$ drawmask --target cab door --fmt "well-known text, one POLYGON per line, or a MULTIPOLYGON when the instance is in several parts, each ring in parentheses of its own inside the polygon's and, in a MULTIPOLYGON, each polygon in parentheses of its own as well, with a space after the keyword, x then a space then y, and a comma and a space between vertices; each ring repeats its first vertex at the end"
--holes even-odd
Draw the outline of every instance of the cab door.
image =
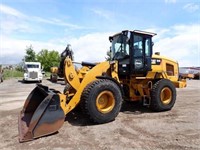
POLYGON ((151 70, 151 65, 152 47, 151 36, 142 34, 133 34, 133 36, 132 40, 133 40, 132 48, 131 67, 131 72, 134 74, 142 74, 140 75, 144 76, 148 73, 147 72, 151 70))

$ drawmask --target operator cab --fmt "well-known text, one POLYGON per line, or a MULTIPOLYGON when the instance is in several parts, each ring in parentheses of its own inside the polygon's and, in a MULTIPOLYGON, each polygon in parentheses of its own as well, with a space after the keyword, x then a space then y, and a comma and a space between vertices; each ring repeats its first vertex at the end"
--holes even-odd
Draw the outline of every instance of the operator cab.
POLYGON ((147 72, 151 70, 151 66, 152 48, 153 44, 152 43, 152 37, 157 34, 137 30, 131 31, 126 30, 114 35, 114 36, 109 37, 110 42, 112 43, 111 48, 111 60, 117 60, 118 62, 118 72, 119 76, 124 77, 129 77, 130 75, 139 76, 144 76, 148 73, 147 72))

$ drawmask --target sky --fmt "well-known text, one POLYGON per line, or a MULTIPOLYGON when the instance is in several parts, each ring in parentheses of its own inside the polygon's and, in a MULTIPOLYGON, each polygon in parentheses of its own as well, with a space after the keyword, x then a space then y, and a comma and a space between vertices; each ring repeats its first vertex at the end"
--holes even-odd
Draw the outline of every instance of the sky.
POLYGON ((153 38, 154 44, 153 51, 158 52, 179 62, 179 66, 185 67, 194 66, 200 66, 200 0, 148 0, 150 1, 134 0, 53 0, 0 0, 0 64, 16 64, 21 62, 26 53, 25 49, 31 45, 32 45, 35 52, 37 53, 43 49, 54 50, 62 52, 68 44, 70 44, 74 52, 75 61, 85 61, 94 62, 105 61, 106 53, 109 50, 110 44, 108 37, 124 30, 142 30, 157 33, 157 35, 153 38))

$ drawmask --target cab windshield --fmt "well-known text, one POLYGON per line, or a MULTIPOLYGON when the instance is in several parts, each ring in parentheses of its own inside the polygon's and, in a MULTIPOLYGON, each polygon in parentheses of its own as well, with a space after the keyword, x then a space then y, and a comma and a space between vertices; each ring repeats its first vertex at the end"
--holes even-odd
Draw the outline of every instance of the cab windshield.
POLYGON ((33 64, 27 64, 26 67, 29 68, 39 68, 39 65, 33 64))
POLYGON ((116 60, 123 59, 129 57, 129 40, 128 36, 127 36, 123 34, 119 34, 113 37, 112 38, 111 54, 111 56, 112 60, 116 60))

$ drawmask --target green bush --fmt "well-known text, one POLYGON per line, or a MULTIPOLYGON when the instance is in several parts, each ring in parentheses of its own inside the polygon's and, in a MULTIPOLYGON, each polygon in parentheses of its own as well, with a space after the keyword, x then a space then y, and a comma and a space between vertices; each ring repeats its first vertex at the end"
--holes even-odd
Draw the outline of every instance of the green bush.
POLYGON ((3 73, 3 78, 6 79, 12 78, 23 77, 23 72, 22 71, 14 70, 5 69, 3 73))

